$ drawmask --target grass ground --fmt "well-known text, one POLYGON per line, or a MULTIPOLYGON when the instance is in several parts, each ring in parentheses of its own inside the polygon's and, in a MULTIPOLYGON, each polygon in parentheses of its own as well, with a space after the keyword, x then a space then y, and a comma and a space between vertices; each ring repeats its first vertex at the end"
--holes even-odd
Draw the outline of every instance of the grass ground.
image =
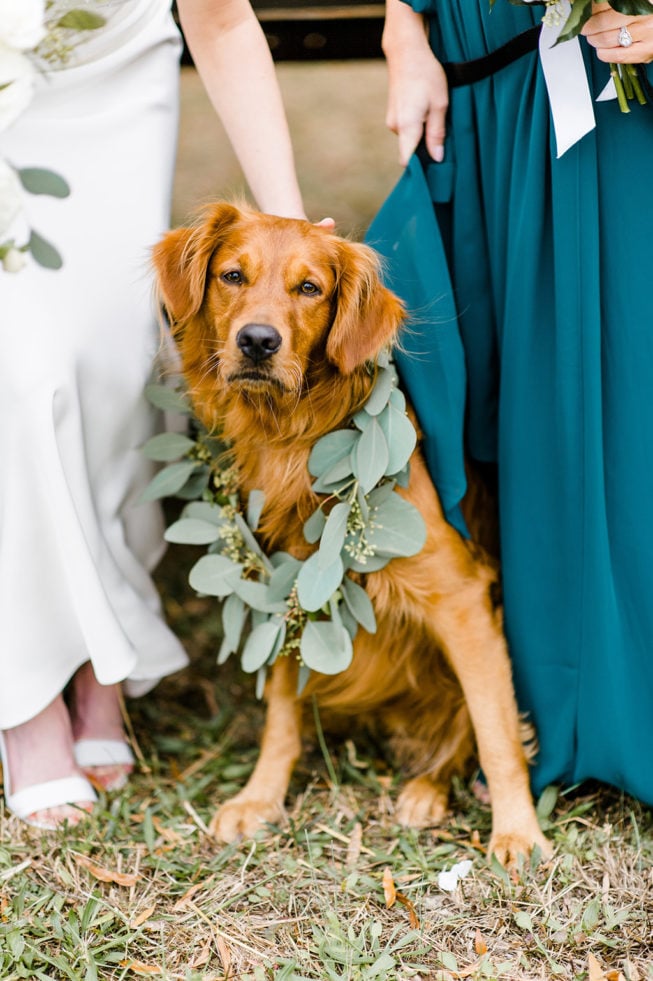
MULTIPOLYGON (((292 782, 286 822, 259 839, 222 848, 206 830, 214 808, 241 787, 254 763, 263 709, 253 696, 253 681, 230 664, 217 669, 218 611, 214 601, 194 597, 185 582, 193 554, 174 546, 158 574, 170 622, 188 646, 190 667, 129 707, 140 764, 128 791, 102 801, 96 815, 81 828, 52 835, 32 831, 0 812, 0 980, 85 981, 155 977, 171 981, 332 981, 378 981, 482 979, 593 981, 642 981, 653 978, 653 823, 651 811, 626 796, 602 787, 560 794, 550 789, 539 802, 542 821, 557 848, 551 863, 513 877, 489 863, 483 849, 490 833, 490 814, 461 783, 455 789, 451 819, 444 828, 417 833, 400 829, 392 820, 398 779, 381 747, 359 732, 347 740, 309 743, 292 782), (470 858, 472 869, 452 893, 438 886, 438 872, 470 858)), ((393 141, 383 130, 383 68, 375 63, 349 66, 282 66, 282 83, 290 110, 309 215, 334 214, 341 230, 358 236, 398 174, 393 141)), ((240 191, 240 176, 192 74, 184 80, 184 119, 176 193, 176 221, 202 200, 240 191)))

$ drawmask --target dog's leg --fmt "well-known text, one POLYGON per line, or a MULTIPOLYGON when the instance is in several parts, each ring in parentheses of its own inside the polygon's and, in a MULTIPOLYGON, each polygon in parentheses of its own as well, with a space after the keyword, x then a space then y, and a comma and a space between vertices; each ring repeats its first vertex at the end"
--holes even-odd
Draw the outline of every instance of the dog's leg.
POLYGON ((489 589, 490 574, 481 570, 475 578, 469 579, 454 592, 439 596, 434 620, 441 644, 461 684, 476 736, 480 762, 486 777, 491 797, 493 826, 489 849, 503 864, 514 865, 519 854, 527 855, 536 844, 546 856, 552 849, 539 828, 530 790, 528 768, 520 733, 520 727, 508 653, 499 618, 492 606, 489 589))
POLYGON ((229 842, 240 836, 248 837, 259 831, 266 822, 277 823, 283 814, 283 806, 292 770, 301 750, 301 707, 296 695, 296 664, 288 657, 282 657, 274 663, 265 692, 267 709, 260 754, 253 772, 246 786, 231 800, 218 809, 210 824, 210 830, 217 838, 229 842))

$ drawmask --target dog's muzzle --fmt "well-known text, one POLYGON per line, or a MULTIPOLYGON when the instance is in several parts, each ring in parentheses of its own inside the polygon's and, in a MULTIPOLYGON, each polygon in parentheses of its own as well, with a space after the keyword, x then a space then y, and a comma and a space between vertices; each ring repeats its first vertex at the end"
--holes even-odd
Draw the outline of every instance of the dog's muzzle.
POLYGON ((246 325, 239 330, 236 339, 236 343, 241 352, 255 365, 269 358, 281 348, 282 338, 278 331, 271 325, 253 323, 246 325))

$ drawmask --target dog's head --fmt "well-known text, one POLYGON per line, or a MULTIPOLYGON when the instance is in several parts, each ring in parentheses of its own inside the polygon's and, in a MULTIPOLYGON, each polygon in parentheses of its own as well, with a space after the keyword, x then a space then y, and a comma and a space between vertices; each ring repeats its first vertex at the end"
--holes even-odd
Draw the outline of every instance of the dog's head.
POLYGON ((228 386, 247 396, 259 392, 273 398, 287 393, 297 399, 311 374, 352 375, 394 340, 403 319, 402 302, 380 283, 378 257, 369 247, 343 239, 309 222, 261 214, 250 209, 220 202, 208 209, 199 225, 170 231, 155 247, 153 253, 160 295, 181 350, 184 369, 194 393, 204 388, 200 401, 208 395, 207 384, 216 393, 228 386))

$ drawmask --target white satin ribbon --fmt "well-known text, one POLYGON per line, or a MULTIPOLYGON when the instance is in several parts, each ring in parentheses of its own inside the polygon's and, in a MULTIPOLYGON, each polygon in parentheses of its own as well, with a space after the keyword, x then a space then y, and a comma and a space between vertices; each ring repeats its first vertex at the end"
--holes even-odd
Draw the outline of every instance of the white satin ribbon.
MULTIPOLYGON (((570 0, 558 0, 559 23, 555 25, 544 24, 540 35, 539 53, 548 93, 556 138, 557 158, 561 157, 568 149, 594 128, 596 124, 590 88, 578 37, 556 45, 556 41, 571 10, 570 0)), ((604 101, 617 97, 611 78, 596 101, 604 101)))

